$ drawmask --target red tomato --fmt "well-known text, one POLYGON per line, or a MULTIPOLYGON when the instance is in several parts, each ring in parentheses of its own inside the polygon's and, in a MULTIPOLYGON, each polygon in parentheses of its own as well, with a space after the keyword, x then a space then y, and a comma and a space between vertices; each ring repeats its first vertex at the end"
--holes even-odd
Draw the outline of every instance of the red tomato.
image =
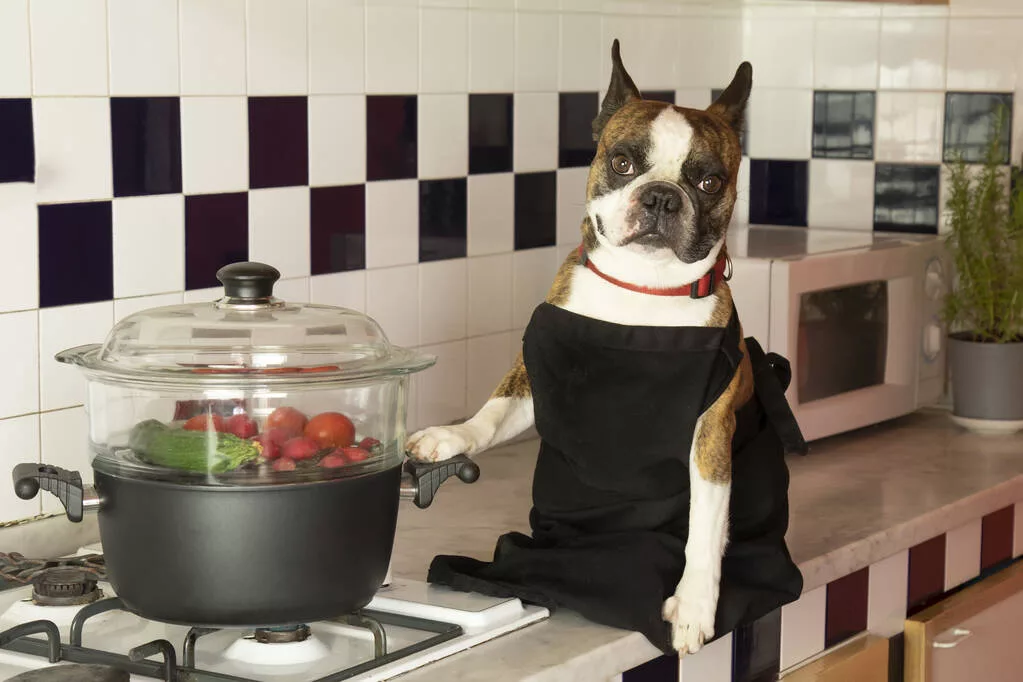
POLYGON ((225 426, 226 431, 240 438, 247 439, 255 436, 258 432, 258 426, 255 421, 248 417, 245 413, 240 414, 235 414, 226 421, 225 426))
POLYGON ((358 443, 358 447, 368 451, 380 445, 380 441, 374 438, 370 437, 365 437, 358 443))
POLYGON ((323 468, 340 468, 346 466, 348 463, 347 459, 338 451, 334 451, 323 457, 320 461, 319 466, 323 468))
POLYGON ((289 440, 285 443, 282 449, 283 457, 295 460, 299 460, 311 458, 321 449, 316 442, 310 439, 302 437, 297 437, 289 440))
POLYGON ((305 426, 304 435, 313 440, 322 447, 344 447, 352 444, 355 436, 355 428, 352 422, 344 415, 334 412, 326 412, 314 416, 305 426))
POLYGON ((369 452, 360 447, 345 447, 340 450, 349 462, 358 462, 366 460, 371 456, 369 452))
POLYGON ((275 459, 271 467, 273 471, 294 471, 297 465, 293 460, 286 458, 275 459))
POLYGON ((185 430, 196 431, 206 431, 211 428, 210 421, 212 422, 212 429, 217 432, 224 432, 224 419, 219 415, 213 414, 211 420, 209 414, 201 414, 193 417, 186 421, 183 427, 185 430))
POLYGON ((278 408, 271 413, 266 421, 266 429, 280 428, 291 436, 301 436, 307 423, 307 417, 295 408, 283 406, 278 408))

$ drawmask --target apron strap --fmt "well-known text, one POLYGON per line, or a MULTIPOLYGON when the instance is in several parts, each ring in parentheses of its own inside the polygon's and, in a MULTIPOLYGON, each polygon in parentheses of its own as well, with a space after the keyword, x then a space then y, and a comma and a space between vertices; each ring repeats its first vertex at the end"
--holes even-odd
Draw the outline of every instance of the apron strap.
POLYGON ((755 391, 769 420, 772 424, 787 453, 806 455, 809 449, 785 396, 785 392, 791 380, 791 369, 789 361, 776 353, 765 354, 756 339, 749 337, 745 341, 753 370, 755 391))

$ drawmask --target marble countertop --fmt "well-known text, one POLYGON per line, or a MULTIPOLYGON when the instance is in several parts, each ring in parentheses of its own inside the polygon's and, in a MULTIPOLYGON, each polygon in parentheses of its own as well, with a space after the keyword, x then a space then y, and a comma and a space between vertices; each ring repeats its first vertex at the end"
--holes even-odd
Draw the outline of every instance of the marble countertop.
MULTIPOLYGON (((807 591, 1023 498, 1023 437, 979 437, 952 425, 943 411, 928 410, 888 423, 812 444, 810 456, 791 458, 789 549, 803 573, 807 591)), ((482 477, 474 485, 447 483, 428 510, 402 505, 392 566, 395 575, 422 580, 433 555, 458 554, 490 560, 497 536, 512 529, 528 532, 531 478, 538 444, 530 439, 479 455, 482 477)), ((574 613, 562 610, 547 620, 403 676, 403 682, 444 679, 454 682, 529 680, 533 682, 555 680, 605 681, 660 654, 641 635, 589 623, 574 613)))

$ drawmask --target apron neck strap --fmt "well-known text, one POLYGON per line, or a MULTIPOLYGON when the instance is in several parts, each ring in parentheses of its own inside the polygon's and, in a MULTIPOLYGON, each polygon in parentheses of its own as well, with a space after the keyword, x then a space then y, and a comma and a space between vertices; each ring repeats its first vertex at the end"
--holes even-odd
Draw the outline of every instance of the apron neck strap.
POLYGON ((712 268, 697 281, 682 286, 662 288, 650 287, 629 283, 615 278, 599 270, 597 266, 588 257, 584 246, 580 245, 578 252, 581 264, 603 279, 619 287, 635 292, 659 296, 687 296, 694 299, 704 298, 713 294, 718 282, 729 278, 724 276, 729 261, 726 256, 720 257, 712 268))

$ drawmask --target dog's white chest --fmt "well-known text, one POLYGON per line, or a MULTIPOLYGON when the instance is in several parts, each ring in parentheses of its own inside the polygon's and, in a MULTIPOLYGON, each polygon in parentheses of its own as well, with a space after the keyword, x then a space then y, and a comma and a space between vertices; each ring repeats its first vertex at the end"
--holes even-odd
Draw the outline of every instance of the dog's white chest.
POLYGON ((578 265, 573 272, 569 297, 560 306, 572 312, 588 317, 622 325, 679 327, 686 326, 706 326, 714 310, 717 300, 715 295, 696 300, 685 296, 658 296, 636 292, 611 284, 584 267, 578 265))

